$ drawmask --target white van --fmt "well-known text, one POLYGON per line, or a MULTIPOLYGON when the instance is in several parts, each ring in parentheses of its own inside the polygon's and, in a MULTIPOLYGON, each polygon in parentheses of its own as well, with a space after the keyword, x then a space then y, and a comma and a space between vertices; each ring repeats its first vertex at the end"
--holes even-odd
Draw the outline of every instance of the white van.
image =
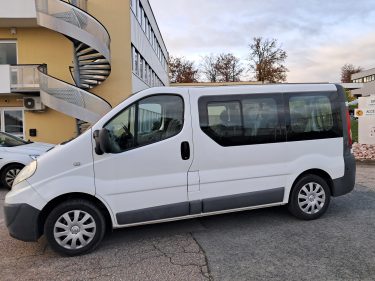
POLYGON ((89 130, 67 144, 58 146, 27 166, 17 177, 5 200, 6 223, 12 237, 26 241, 36 241, 43 233, 54 250, 67 255, 83 254, 95 248, 103 238, 106 229, 118 228, 190 218, 287 204, 291 213, 299 218, 308 220, 318 218, 327 210, 331 198, 348 193, 353 189, 355 181, 355 160, 351 153, 350 125, 342 87, 334 84, 281 84, 228 87, 202 88, 152 88, 131 96, 107 114, 89 130))

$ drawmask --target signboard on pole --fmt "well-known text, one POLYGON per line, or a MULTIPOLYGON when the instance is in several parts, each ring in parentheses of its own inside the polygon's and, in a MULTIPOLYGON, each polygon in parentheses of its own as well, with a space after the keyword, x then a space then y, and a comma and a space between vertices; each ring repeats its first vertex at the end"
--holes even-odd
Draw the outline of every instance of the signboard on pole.
POLYGON ((367 97, 361 97, 357 100, 359 101, 358 105, 358 109, 355 110, 355 115, 358 119, 359 126, 358 127, 358 135, 360 144, 375 144, 375 95, 367 97))

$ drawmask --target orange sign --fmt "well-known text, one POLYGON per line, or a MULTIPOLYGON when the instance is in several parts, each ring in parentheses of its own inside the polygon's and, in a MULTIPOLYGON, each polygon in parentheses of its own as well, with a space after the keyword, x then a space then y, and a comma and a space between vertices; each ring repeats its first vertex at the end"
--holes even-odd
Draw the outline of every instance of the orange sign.
POLYGON ((355 114, 354 112, 355 117, 362 117, 364 114, 363 110, 359 109, 355 109, 355 114))

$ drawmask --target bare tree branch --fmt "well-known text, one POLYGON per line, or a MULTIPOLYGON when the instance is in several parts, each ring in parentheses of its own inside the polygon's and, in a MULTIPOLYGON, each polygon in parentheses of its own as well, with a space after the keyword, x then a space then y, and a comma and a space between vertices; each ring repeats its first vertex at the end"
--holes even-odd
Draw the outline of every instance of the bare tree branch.
POLYGON ((361 67, 356 67, 352 64, 345 64, 341 69, 341 82, 344 83, 350 83, 351 81, 351 75, 362 71, 364 69, 361 67))
POLYGON ((249 59, 250 63, 249 68, 251 71, 255 72, 255 77, 257 81, 274 83, 286 81, 286 73, 289 70, 285 67, 284 63, 287 57, 287 53, 278 46, 276 39, 264 39, 261 37, 254 37, 253 42, 250 46, 250 54, 249 59))

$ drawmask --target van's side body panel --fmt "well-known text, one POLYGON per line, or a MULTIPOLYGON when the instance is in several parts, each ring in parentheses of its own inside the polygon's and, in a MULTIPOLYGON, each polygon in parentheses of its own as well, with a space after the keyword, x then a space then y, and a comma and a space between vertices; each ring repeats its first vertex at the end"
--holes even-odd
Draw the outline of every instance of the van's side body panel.
POLYGON ((306 171, 311 170, 320 170, 326 172, 332 179, 341 178, 344 174, 343 143, 343 138, 334 138, 332 139, 327 139, 303 141, 288 142, 286 147, 287 153, 286 161, 285 163, 288 175, 287 177, 286 188, 284 203, 288 203, 289 195, 291 189, 297 177, 306 171))
MULTIPOLYGON (((78 192, 88 194, 94 196, 95 192, 93 164, 93 160, 92 151, 87 148, 92 146, 92 135, 90 129, 79 137, 63 145, 59 145, 37 159, 37 168, 33 176, 27 180, 34 190, 43 198, 44 204, 43 206, 53 199, 61 195, 78 192)), ((42 206, 34 206, 38 208, 42 206)))

